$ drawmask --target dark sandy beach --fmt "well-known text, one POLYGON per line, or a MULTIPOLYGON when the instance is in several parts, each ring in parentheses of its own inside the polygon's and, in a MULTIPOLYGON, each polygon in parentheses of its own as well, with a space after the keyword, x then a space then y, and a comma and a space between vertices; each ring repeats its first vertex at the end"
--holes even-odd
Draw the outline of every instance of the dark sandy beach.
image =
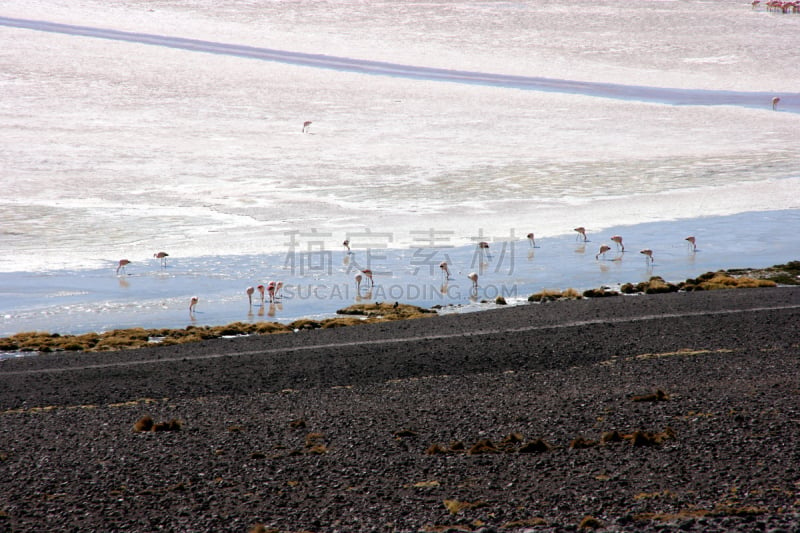
POLYGON ((800 521, 800 288, 781 287, 567 301, 407 321, 105 353, 51 354, 0 361, 0 531, 249 531, 258 526, 274 531, 567 531, 594 528, 610 531, 798 531, 800 521), (171 430, 133 432, 134 424, 147 414, 157 423, 175 420, 171 430))

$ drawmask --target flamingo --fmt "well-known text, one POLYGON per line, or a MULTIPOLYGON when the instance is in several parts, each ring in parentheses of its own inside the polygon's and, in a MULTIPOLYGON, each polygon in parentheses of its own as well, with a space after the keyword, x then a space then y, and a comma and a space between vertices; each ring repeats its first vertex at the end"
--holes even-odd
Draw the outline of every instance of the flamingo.
POLYGON ((778 104, 780 101, 780 97, 776 97, 778 96, 772 98, 772 109, 775 110, 777 109, 778 104))
POLYGON ((491 254, 489 251, 489 247, 490 247, 489 243, 485 241, 482 241, 478 243, 478 248, 479 248, 481 252, 486 251, 486 254, 490 261, 492 259, 491 254))
POLYGON ((478 274, 475 272, 470 272, 467 277, 472 281, 472 288, 477 291, 478 285, 478 274))
POLYGON ((305 121, 303 124, 302 132, 305 133, 307 133, 311 124, 312 124, 312 121, 305 121))
POLYGON ((694 236, 690 236, 685 238, 685 239, 692 248, 692 251, 695 252, 696 250, 696 240, 694 236))
POLYGON ((530 244, 531 247, 535 247, 535 242, 534 233, 530 233, 528 234, 527 235, 527 239, 529 240, 530 244))
POLYGON ((582 236, 584 241, 588 241, 588 239, 586 235, 586 231, 584 227, 577 227, 573 229, 579 234, 576 238, 576 239, 581 237, 579 236, 582 236))
POLYGON ((119 259, 117 270, 116 268, 116 273, 119 274, 120 269, 125 270, 126 265, 130 264, 132 262, 127 259, 121 259, 120 261, 119 259))
POLYGON ((169 254, 163 251, 161 251, 154 254, 153 257, 161 260, 161 266, 165 268, 166 268, 166 258, 169 254))
POLYGON ((611 249, 609 245, 604 244, 602 245, 601 245, 598 253, 596 256, 596 260, 598 259, 601 254, 605 257, 605 253, 611 249))
POLYGON ((283 282, 279 281, 278 281, 275 286, 275 297, 277 298, 281 298, 280 293, 281 290, 283 286, 283 282))
POLYGON ((371 270, 369 269, 364 269, 360 272, 369 280, 370 284, 370 288, 374 286, 373 274, 371 270))
POLYGON ((198 298, 197 296, 193 296, 190 301, 189 310, 190 314, 194 312, 199 299, 198 298))
POLYGON ((252 296, 254 292, 254 287, 250 286, 246 288, 246 293, 248 297, 250 305, 252 306, 252 296))
POLYGON ((270 281, 267 286, 267 292, 269 296, 270 303, 273 303, 275 298, 276 285, 276 281, 270 281))
POLYGON ((350 253, 351 251, 350 247, 350 243, 349 239, 345 239, 342 244, 347 251, 347 253, 350 253))
POLYGON ((653 251, 650 249, 644 249, 640 250, 640 253, 646 256, 647 256, 646 262, 647 260, 650 264, 654 261, 653 256, 653 251))
POLYGON ((445 278, 447 280, 451 279, 448 265, 446 261, 442 261, 439 266, 442 271, 445 278))
POLYGON ((360 295, 360 286, 363 278, 361 274, 356 274, 354 278, 355 280, 357 291, 360 295))
POLYGON ((625 250, 622 237, 618 235, 615 235, 610 238, 613 242, 615 242, 617 246, 617 249, 623 252, 625 251, 625 250))
POLYGON ((260 294, 260 298, 263 305, 265 298, 265 289, 264 285, 259 284, 257 287, 257 291, 258 290, 260 294))

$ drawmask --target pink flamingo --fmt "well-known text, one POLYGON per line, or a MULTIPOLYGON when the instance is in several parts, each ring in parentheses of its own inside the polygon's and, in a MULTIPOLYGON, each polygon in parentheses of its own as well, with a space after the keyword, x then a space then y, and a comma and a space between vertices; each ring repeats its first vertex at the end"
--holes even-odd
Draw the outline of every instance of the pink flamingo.
POLYGON ((189 310, 190 314, 194 312, 199 299, 198 298, 197 296, 193 296, 190 301, 189 310))
POLYGON ((690 236, 685 238, 685 239, 692 248, 692 252, 696 252, 696 240, 694 236, 690 236))
POLYGON ((121 259, 120 261, 119 259, 117 270, 116 268, 116 272, 118 275, 121 268, 124 272, 126 266, 132 262, 126 259, 121 259))
POLYGON ((442 261, 439 266, 444 275, 446 280, 452 279, 451 278, 451 277, 448 265, 446 261, 442 261))
POLYGON ((357 291, 358 292, 360 293, 360 286, 363 278, 361 274, 356 274, 354 278, 355 280, 357 291))
POLYGON ((312 121, 305 121, 303 124, 302 132, 305 133, 307 133, 311 124, 312 124, 312 121))
POLYGON ((364 269, 360 272, 369 280, 370 284, 370 288, 374 286, 373 273, 370 269, 364 269))
POLYGON ((280 300, 281 296, 281 291, 283 287, 283 282, 279 281, 278 281, 275 286, 275 298, 280 300))
POLYGON ((596 256, 596 260, 598 259, 600 255, 603 255, 605 259, 605 253, 611 249, 609 245, 604 244, 600 246, 599 252, 596 256))
POLYGON ((472 281, 472 288, 477 291, 478 285, 478 274, 475 272, 470 272, 467 277, 472 281))
POLYGON ((161 260, 161 266, 165 268, 166 268, 166 258, 169 254, 165 252, 161 251, 154 254, 153 257, 161 260))
POLYGON ((618 250, 624 252, 625 250, 622 237, 618 235, 613 235, 610 239, 614 242, 616 243, 618 250))
POLYGON ((535 247, 535 238, 534 233, 529 233, 528 235, 527 233, 527 238, 529 241, 531 247, 535 247))
POLYGON ((258 290, 260 294, 260 298, 263 305, 265 298, 265 289, 264 285, 259 284, 257 287, 257 291, 258 290))
POLYGON ((582 236, 585 243, 588 239, 586 235, 586 231, 584 227, 577 227, 573 229, 579 234, 576 238, 576 239, 581 237, 579 236, 582 236))
POLYGON ((776 97, 778 96, 772 98, 772 109, 775 110, 777 109, 778 104, 780 101, 780 97, 776 97))
POLYGON ((254 293, 254 287, 250 286, 246 288, 246 293, 248 297, 249 301, 249 303, 252 307, 252 296, 254 293))
POLYGON ((650 249, 644 249, 640 250, 640 253, 646 256, 647 256, 646 262, 647 261, 651 264, 654 260, 653 255, 653 251, 650 249))
POLYGON ((350 247, 350 243, 349 239, 345 239, 342 244, 347 251, 347 253, 350 253, 351 251, 350 247))
POLYGON ((267 292, 269 295, 269 299, 270 303, 274 303, 275 297, 276 286, 276 282, 272 281, 270 281, 267 286, 267 292))

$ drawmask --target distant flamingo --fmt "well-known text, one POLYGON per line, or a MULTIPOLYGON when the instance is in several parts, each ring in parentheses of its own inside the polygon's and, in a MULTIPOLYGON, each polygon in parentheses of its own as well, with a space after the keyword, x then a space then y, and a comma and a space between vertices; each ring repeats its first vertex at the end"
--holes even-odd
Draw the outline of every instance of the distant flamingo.
POLYGON ((190 301, 189 310, 190 314, 194 313, 196 306, 198 302, 198 298, 197 296, 193 296, 190 301))
POLYGON ((478 247, 481 252, 481 253, 486 252, 486 256, 491 260, 492 258, 491 254, 489 250, 490 246, 488 242, 484 241, 482 241, 478 243, 478 247))
POLYGON ((690 236, 685 238, 685 239, 692 248, 692 252, 696 252, 696 240, 694 236, 690 236))
POLYGON ((452 279, 451 278, 451 277, 448 265, 446 261, 442 261, 439 266, 446 280, 452 279))
POLYGON ((640 253, 646 256, 647 256, 646 262, 647 260, 650 264, 654 261, 653 256, 653 251, 650 249, 644 249, 640 250, 640 253))
POLYGON ((250 286, 246 288, 246 293, 248 297, 249 301, 249 303, 252 307, 252 296, 254 293, 254 287, 250 286))
POLYGON ((588 239, 586 235, 586 231, 584 227, 577 227, 573 229, 579 234, 576 238, 576 239, 581 237, 579 236, 582 236, 584 241, 588 241, 588 239))
POLYGON ((121 268, 125 272, 125 269, 126 265, 130 264, 132 262, 126 259, 121 259, 120 261, 119 259, 117 270, 116 268, 116 272, 118 275, 121 268))
POLYGON ((535 238, 534 233, 529 233, 528 235, 527 233, 527 238, 529 241, 531 247, 535 247, 535 238))
POLYGON ((305 121, 303 124, 302 132, 305 133, 307 133, 311 124, 312 124, 312 121, 305 121))
POLYGON ((373 274, 371 270, 369 269, 364 269, 360 272, 369 280, 370 284, 370 288, 374 286, 373 274))
POLYGON ((776 97, 778 96, 772 98, 772 109, 775 110, 777 109, 778 104, 780 101, 780 97, 776 97))
POLYGON ((467 276, 472 282, 472 288, 477 291, 478 285, 478 275, 476 272, 472 272, 467 276))
POLYGON ((618 235, 615 235, 610 238, 613 242, 615 242, 617 246, 617 249, 623 252, 625 251, 625 250, 622 237, 618 235))
POLYGON ((264 285, 259 284, 257 287, 257 291, 258 290, 260 294, 260 298, 263 305, 265 298, 265 289, 264 285))
POLYGON ((279 299, 281 298, 281 294, 280 294, 283 287, 283 282, 279 281, 276 283, 275 290, 275 296, 278 300, 279 299))
POLYGON ((611 249, 609 245, 605 244, 601 245, 598 253, 596 256, 596 261, 602 254, 605 258, 605 253, 611 249))
POLYGON ((161 260, 161 266, 165 268, 167 266, 166 263, 166 258, 169 254, 165 252, 161 251, 154 254, 153 257, 161 260))
POLYGON ((276 286, 276 282, 274 281, 270 281, 267 286, 267 292, 269 296, 269 299, 270 303, 274 303, 275 297, 276 286))
POLYGON ((345 239, 342 244, 343 244, 344 248, 346 248, 348 254, 349 253, 351 252, 350 246, 350 242, 349 239, 345 239))
POLYGON ((360 293, 360 286, 363 278, 361 274, 356 274, 354 278, 355 280, 357 291, 358 292, 360 293))

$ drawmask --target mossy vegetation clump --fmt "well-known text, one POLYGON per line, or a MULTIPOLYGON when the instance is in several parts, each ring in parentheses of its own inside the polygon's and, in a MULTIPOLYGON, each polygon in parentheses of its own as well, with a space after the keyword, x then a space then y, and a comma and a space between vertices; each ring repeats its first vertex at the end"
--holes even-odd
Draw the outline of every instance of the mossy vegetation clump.
POLYGON ((430 317, 437 314, 435 310, 420 307, 408 304, 402 304, 398 302, 391 303, 381 302, 374 303, 355 304, 345 308, 337 310, 336 313, 342 315, 355 315, 383 321, 430 317))
POLYGON ((545 302, 561 300, 574 300, 581 299, 583 296, 575 289, 570 288, 563 291, 546 289, 537 293, 531 294, 528 298, 528 302, 545 302))

